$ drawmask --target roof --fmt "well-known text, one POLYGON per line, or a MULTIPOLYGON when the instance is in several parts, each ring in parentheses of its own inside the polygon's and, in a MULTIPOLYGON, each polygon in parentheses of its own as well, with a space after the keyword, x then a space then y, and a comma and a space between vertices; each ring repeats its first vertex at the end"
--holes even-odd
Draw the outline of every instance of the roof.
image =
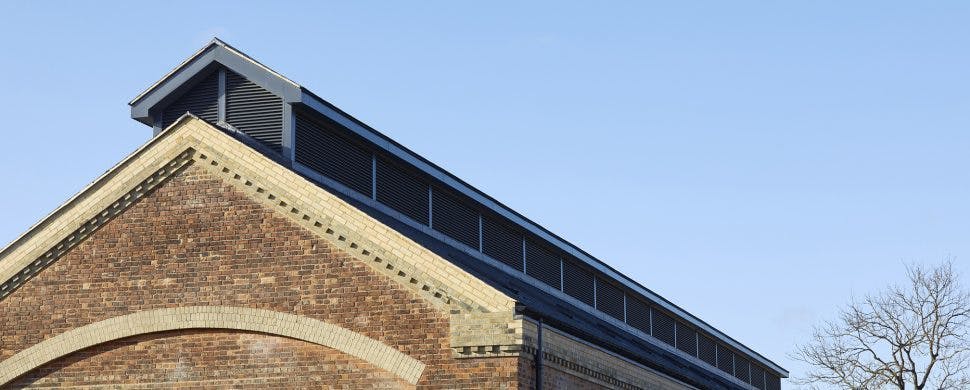
MULTIPOLYGON (((444 186, 467 197, 488 210, 507 219, 520 228, 578 260, 628 289, 639 294, 671 313, 756 361, 780 377, 787 377, 788 373, 785 369, 615 269, 578 247, 512 209, 347 113, 300 85, 292 81, 218 39, 213 40, 130 102, 133 118, 146 124, 158 126, 153 116, 158 110, 192 85, 206 70, 216 66, 224 66, 280 97, 286 105, 311 110, 335 122, 384 153, 394 156, 444 186)), ((515 278, 510 279, 503 273, 495 273, 494 268, 505 271, 500 263, 461 246, 462 251, 455 253, 453 243, 430 229, 400 218, 391 210, 366 196, 361 196, 295 162, 290 148, 288 154, 284 146, 283 163, 299 173, 312 179, 324 187, 336 191, 352 203, 425 245, 453 255, 448 258, 486 280, 507 290, 530 290, 529 297, 544 297, 531 303, 549 313, 558 305, 557 300, 563 300, 576 307, 579 302, 558 291, 551 291, 547 286, 534 284, 524 275, 506 272, 515 278)), ((573 318, 584 318, 592 325, 582 332, 589 332, 605 323, 615 327, 622 333, 631 334, 655 342, 615 319, 594 311, 572 310, 568 315, 573 318)), ((288 135, 293 143, 294 124, 284 119, 284 145, 288 135)), ((253 148, 259 148, 258 143, 253 143, 253 148)))

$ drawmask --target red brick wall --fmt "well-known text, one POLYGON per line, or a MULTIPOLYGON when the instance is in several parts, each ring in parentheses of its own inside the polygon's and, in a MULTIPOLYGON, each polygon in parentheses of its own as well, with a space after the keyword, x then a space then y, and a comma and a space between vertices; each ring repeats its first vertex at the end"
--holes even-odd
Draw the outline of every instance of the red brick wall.
MULTIPOLYGON (((339 325, 390 345, 428 365, 418 387, 439 388, 488 388, 517 387, 518 358, 453 359, 449 348, 448 317, 427 302, 295 224, 256 203, 198 167, 190 166, 111 222, 0 302, 0 360, 47 338, 79 326, 136 311, 190 305, 241 306, 273 310, 307 316, 339 325)), ((146 336, 134 345, 111 349, 111 345, 94 348, 107 351, 106 361, 135 365, 116 380, 169 374, 174 368, 169 365, 147 367, 122 361, 129 353, 146 354, 146 359, 166 358, 154 352, 191 344, 192 333, 163 339, 146 336)), ((76 359, 76 369, 86 375, 107 375, 99 362, 84 362, 83 352, 48 367, 76 359)), ((242 335, 222 335, 220 340, 227 343, 244 339, 242 335)))

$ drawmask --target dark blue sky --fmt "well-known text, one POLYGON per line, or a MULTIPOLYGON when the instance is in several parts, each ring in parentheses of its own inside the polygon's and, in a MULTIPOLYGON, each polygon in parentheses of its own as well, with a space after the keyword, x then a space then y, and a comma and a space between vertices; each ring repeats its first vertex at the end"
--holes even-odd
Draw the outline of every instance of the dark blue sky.
POLYGON ((79 3, 1 2, 0 12, 0 111, 4 150, 0 157, 1 242, 9 242, 149 138, 151 130, 129 119, 127 102, 216 35, 619 269, 798 375, 804 369, 785 355, 808 336, 812 322, 833 317, 839 304, 901 278, 904 262, 935 262, 951 254, 966 277, 970 272, 970 35, 970 3, 953 1, 909 3, 884 1, 604 3, 549 2, 516 3, 396 2, 261 4, 246 2, 160 2, 154 7, 122 2, 97 7, 79 3))

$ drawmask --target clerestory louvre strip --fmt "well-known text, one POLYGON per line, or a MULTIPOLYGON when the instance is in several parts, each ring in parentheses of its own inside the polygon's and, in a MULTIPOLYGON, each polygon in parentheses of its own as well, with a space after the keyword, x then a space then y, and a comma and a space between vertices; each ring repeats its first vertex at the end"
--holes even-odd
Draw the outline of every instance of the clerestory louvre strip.
POLYGON ((526 240, 526 273, 549 286, 561 290, 561 284, 562 280, 561 273, 562 269, 561 260, 556 254, 541 245, 531 240, 526 240))
POLYGON ((523 271, 524 259, 523 244, 523 236, 515 232, 513 229, 502 223, 497 221, 496 217, 491 216, 487 217, 483 217, 482 243, 483 253, 519 271, 523 271))
POLYGON ((781 378, 777 376, 768 374, 766 378, 765 389, 768 390, 781 390, 781 378))
POLYGON ((640 299, 631 297, 627 301, 627 323, 637 329, 648 335, 652 334, 650 314, 650 305, 640 299))
POLYGON ((652 325, 652 332, 654 337, 671 346, 675 346, 676 342, 675 333, 675 324, 676 320, 672 317, 664 312, 655 308, 651 308, 652 325))
POLYGON ((405 169, 382 158, 376 158, 376 183, 375 187, 376 195, 376 200, 405 215, 423 225, 429 225, 429 203, 428 199, 429 185, 405 169))
POLYGON ((678 320, 676 328, 677 330, 676 334, 677 342, 676 348, 692 356, 698 356, 698 350, 697 346, 698 342, 697 337, 697 332, 692 328, 678 320))
POLYGON ((623 290, 609 282, 607 282, 600 278, 596 278, 596 308, 601 311, 621 321, 625 321, 625 300, 623 290))
POLYGON ((698 357, 703 361, 713 366, 717 367, 717 345, 714 340, 706 336, 702 335, 698 337, 698 357))
POLYGON ((472 248, 479 248, 479 214, 465 203, 459 200, 456 196, 449 194, 438 188, 432 188, 432 198, 431 227, 435 230, 444 234, 472 248))
POLYGON ((190 112, 200 118, 213 123, 218 122, 219 71, 214 71, 207 76, 162 110, 162 127, 164 128, 169 126, 187 112, 190 112))
MULTIPOLYGON (((563 261, 563 291, 567 294, 591 306, 595 305, 594 291, 595 285, 594 274, 572 261, 563 261)), ((646 332, 649 332, 649 328, 646 332)))
POLYGON ((651 336, 668 345, 748 383, 752 382, 746 373, 734 373, 735 356, 741 359, 732 349, 687 325, 668 312, 650 303, 648 299, 613 282, 599 273, 581 265, 581 261, 555 251, 533 236, 521 232, 502 216, 481 212, 482 208, 469 199, 444 189, 403 162, 378 152, 361 139, 356 139, 337 123, 300 111, 296 115, 296 161, 333 180, 404 215, 422 225, 427 226, 464 245, 529 276, 651 336))
POLYGON ((282 99, 238 74, 227 70, 226 91, 226 109, 225 118, 227 123, 260 142, 279 152, 282 148, 283 112, 283 104, 282 99))
POLYGON ((338 132, 337 124, 323 120, 312 119, 299 113, 296 117, 296 161, 368 197, 372 197, 372 168, 373 158, 370 152, 348 139, 338 132))
POLYGON ((750 368, 748 360, 738 354, 734 354, 735 363, 734 366, 735 374, 734 372, 735 377, 747 383, 750 383, 750 368))
POLYGON ((751 369, 751 378, 750 382, 755 388, 763 390, 765 389, 765 370, 759 366, 752 364, 751 369))
POLYGON ((729 349, 728 349, 721 344, 717 344, 717 367, 723 371, 729 374, 734 375, 734 353, 729 349))

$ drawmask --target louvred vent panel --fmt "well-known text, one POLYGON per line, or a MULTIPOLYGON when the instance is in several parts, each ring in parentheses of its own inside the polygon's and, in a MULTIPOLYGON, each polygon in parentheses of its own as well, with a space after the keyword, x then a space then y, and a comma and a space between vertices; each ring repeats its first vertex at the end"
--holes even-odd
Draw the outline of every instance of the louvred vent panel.
POLYGON ((521 272, 523 269, 523 237, 510 228, 506 224, 496 221, 496 219, 491 217, 487 217, 483 219, 483 250, 485 254, 521 272))
POLYGON ((163 110, 162 115, 162 127, 166 128, 187 112, 189 112, 198 117, 211 123, 216 123, 218 120, 218 79, 219 71, 214 71, 192 87, 163 110))
POLYGON ((424 225, 429 225, 429 185, 403 168, 379 158, 377 162, 376 192, 377 200, 395 210, 424 225))
POLYGON ((333 180, 359 193, 370 196, 372 191, 372 157, 369 152, 341 135, 336 124, 324 119, 318 121, 299 114, 296 121, 296 161, 333 180))
POLYGON ((283 108, 282 99, 240 75, 227 70, 226 95, 226 122, 245 134, 277 151, 282 150, 283 108))

